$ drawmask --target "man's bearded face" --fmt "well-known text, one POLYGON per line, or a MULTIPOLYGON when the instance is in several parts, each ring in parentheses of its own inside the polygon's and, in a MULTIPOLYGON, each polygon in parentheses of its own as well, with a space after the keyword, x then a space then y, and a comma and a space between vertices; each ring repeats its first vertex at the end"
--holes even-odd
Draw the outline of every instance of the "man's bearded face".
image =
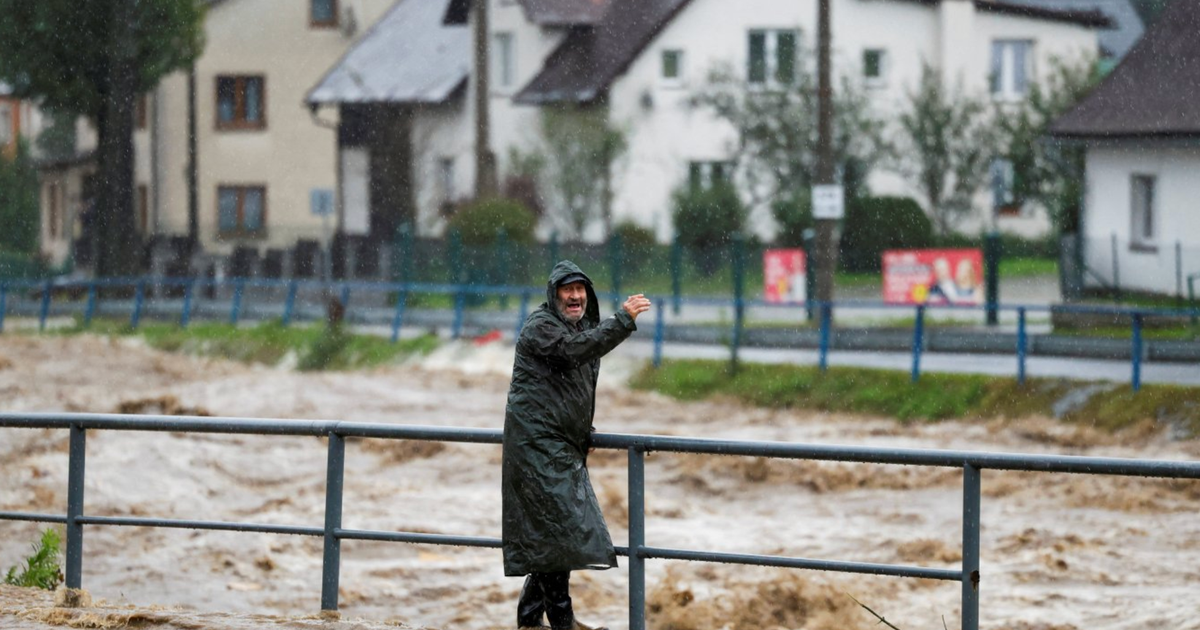
POLYGON ((579 322, 583 317, 587 304, 587 293, 585 284, 580 281, 558 286, 557 291, 557 309, 564 319, 573 324, 579 322))

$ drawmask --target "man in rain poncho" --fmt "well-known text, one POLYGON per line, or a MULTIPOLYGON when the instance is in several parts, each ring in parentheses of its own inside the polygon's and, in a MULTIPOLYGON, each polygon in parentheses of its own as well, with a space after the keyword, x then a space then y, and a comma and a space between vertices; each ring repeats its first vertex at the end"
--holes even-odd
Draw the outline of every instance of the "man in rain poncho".
POLYGON ((586 630, 590 628, 575 621, 569 591, 570 570, 607 568, 616 567, 616 555, 585 466, 595 408, 595 393, 600 359, 636 330, 635 317, 650 308, 650 301, 640 294, 629 297, 615 315, 601 322, 597 300, 591 281, 572 261, 561 261, 552 269, 547 287, 547 300, 526 321, 518 339, 504 426, 502 478, 502 528, 504 571, 508 576, 527 576, 518 605, 518 628, 541 628, 544 614, 554 630, 586 630))

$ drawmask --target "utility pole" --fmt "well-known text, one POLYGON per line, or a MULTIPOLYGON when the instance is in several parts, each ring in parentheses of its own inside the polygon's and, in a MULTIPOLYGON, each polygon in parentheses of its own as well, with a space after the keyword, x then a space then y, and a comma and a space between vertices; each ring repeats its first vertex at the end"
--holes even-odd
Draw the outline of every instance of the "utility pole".
POLYGON ((474 52, 475 99, 475 194, 477 198, 494 196, 498 188, 495 156, 490 147, 490 120, 489 41, 490 35, 489 0, 472 0, 472 6, 474 30, 473 36, 474 52))
POLYGON ((833 300, 834 280, 838 257, 837 226, 843 214, 843 191, 835 180, 835 168, 832 143, 832 124, 833 120, 831 70, 831 0, 818 0, 817 52, 818 56, 818 122, 817 167, 812 205, 816 226, 816 297, 819 302, 828 303, 833 300))

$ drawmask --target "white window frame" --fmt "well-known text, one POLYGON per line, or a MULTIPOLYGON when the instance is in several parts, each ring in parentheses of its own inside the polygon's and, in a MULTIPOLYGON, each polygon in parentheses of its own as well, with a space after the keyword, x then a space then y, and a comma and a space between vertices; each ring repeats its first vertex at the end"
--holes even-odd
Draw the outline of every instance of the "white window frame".
POLYGON ((1130 247, 1136 249, 1155 249, 1159 230, 1157 225, 1159 217, 1157 212, 1158 200, 1158 175, 1147 173, 1133 173, 1130 178, 1130 247))
POLYGON ((723 175, 720 181, 732 181, 732 162, 727 160, 689 160, 686 174, 689 188, 697 190, 711 190, 718 180, 714 176, 719 167, 723 175), (697 180, 693 181, 693 172, 698 174, 697 180))
POLYGON ((443 156, 437 159, 436 165, 437 171, 436 176, 438 200, 442 204, 454 203, 456 197, 455 174, 455 157, 443 156))
POLYGON ((494 56, 492 84, 495 89, 506 92, 514 88, 516 83, 516 38, 514 33, 510 31, 493 32, 492 40, 494 56))
POLYGON ((660 76, 663 87, 674 88, 683 87, 686 82, 686 56, 684 50, 677 48, 666 48, 661 51, 660 56, 660 76), (672 77, 668 77, 666 73, 668 55, 676 55, 676 76, 672 77))
POLYGON ((797 28, 752 28, 747 30, 746 41, 746 81, 750 86, 762 89, 767 88, 778 88, 788 85, 794 85, 800 73, 800 52, 802 44, 802 32, 797 28), (779 83, 777 76, 779 68, 778 45, 780 34, 791 33, 794 39, 793 77, 791 83, 779 83), (750 40, 758 33, 764 36, 764 76, 762 81, 754 79, 751 71, 750 40))
POLYGON ((1027 39, 998 39, 991 42, 989 78, 990 90, 993 99, 1010 101, 1019 100, 1025 97, 1034 78, 1034 41, 1027 39), (1022 73, 1017 72, 1017 58, 1018 50, 1023 50, 1022 73))
POLYGON ((887 86, 890 66, 890 56, 885 48, 864 48, 862 55, 862 74, 865 86, 869 88, 876 88, 887 86), (867 71, 868 67, 867 58, 870 53, 876 53, 879 55, 878 68, 879 74, 874 77, 868 76, 867 71))

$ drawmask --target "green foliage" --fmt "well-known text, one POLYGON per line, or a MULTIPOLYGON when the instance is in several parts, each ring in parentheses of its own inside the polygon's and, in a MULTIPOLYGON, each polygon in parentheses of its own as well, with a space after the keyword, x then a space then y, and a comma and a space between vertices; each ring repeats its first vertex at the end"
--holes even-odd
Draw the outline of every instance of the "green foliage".
POLYGON ((318 371, 327 369, 334 363, 338 356, 344 352, 349 342, 349 336, 340 324, 335 324, 326 327, 321 335, 314 340, 298 362, 297 367, 300 371, 318 371))
POLYGON ((1099 60, 1093 56, 1071 62, 1053 58, 1044 81, 1032 83, 1024 99, 1018 103, 1003 103, 996 108, 996 119, 1001 138, 1000 155, 1013 165, 1013 195, 1016 205, 1031 201, 1044 206, 1061 232, 1074 232, 1078 229, 1079 205, 1084 187, 1084 146, 1064 143, 1048 136, 1049 126, 1089 92, 1101 79, 1099 60))
POLYGON ((925 248, 932 244, 932 224, 924 212, 913 199, 901 197, 865 197, 849 201, 847 205, 843 236, 840 243, 840 261, 842 270, 851 272, 880 271, 882 251, 893 249, 925 248))
MULTIPOLYGON (((854 368, 831 368, 824 374, 815 367, 783 365, 743 364, 735 376, 729 373, 726 361, 668 360, 657 370, 648 366, 631 379, 633 388, 656 391, 682 400, 699 400, 715 395, 730 396, 753 405, 774 408, 797 408, 891 416, 903 421, 918 420, 1021 418, 1033 415, 1053 416, 1056 402, 1090 384, 1066 379, 1029 379, 1024 387, 1011 378, 964 374, 926 373, 913 385, 907 372, 854 368)), ((1146 385, 1135 395, 1127 385, 1094 393, 1087 401, 1061 418, 1067 422, 1087 422, 1109 431, 1120 431, 1148 421, 1170 422, 1192 436, 1200 435, 1200 407, 1195 404, 1200 387, 1146 385)))
POLYGON ((683 187, 674 194, 673 219, 681 244, 689 250, 696 265, 704 275, 711 276, 719 266, 721 253, 727 249, 734 236, 744 230, 747 212, 733 185, 727 182, 718 182, 708 188, 683 187))
POLYGON ((619 237, 622 249, 623 274, 629 274, 638 273, 647 261, 654 255, 657 244, 654 231, 631 221, 624 221, 613 227, 613 236, 619 237))
POLYGON ((987 116, 988 109, 985 101, 967 95, 961 88, 946 90, 937 71, 925 64, 917 89, 909 93, 907 107, 899 117, 904 148, 900 168, 914 180, 924 196, 939 234, 949 234, 971 209, 973 198, 985 181, 996 144, 995 134, 987 116))
MULTIPOLYGON (((763 195, 750 200, 753 207, 772 199, 806 199, 815 179, 818 113, 817 82, 805 51, 795 68, 796 78, 790 84, 764 89, 761 84, 750 84, 740 69, 728 64, 717 66, 691 99, 692 103, 728 122, 737 130, 739 141, 732 159, 737 177, 753 195, 763 195)), ((875 165, 893 154, 894 149, 884 136, 885 123, 873 110, 865 89, 854 79, 843 77, 834 92, 833 113, 833 150, 848 196, 854 197, 864 190, 867 177, 875 165)))
POLYGON ((47 529, 42 533, 39 543, 32 545, 33 552, 25 561, 25 566, 21 568, 17 566, 10 567, 4 579, 4 583, 22 587, 35 587, 53 591, 63 580, 59 557, 61 544, 60 537, 57 531, 53 529, 47 529))
POLYGON ((29 148, 24 141, 19 141, 14 159, 10 160, 0 155, 0 251, 18 252, 28 254, 38 251, 38 233, 40 222, 37 172, 30 155, 29 148))
POLYGON ((776 238, 776 244, 782 247, 800 247, 804 245, 803 234, 806 229, 814 228, 814 223, 811 206, 811 195, 790 195, 775 200, 771 205, 772 213, 778 227, 778 232, 776 238))
POLYGON ((489 245, 496 241, 499 233, 503 230, 509 242, 524 244, 533 243, 536 220, 532 212, 519 202, 514 200, 501 198, 492 198, 474 201, 464 206, 453 215, 448 224, 448 230, 457 230, 464 244, 472 246, 489 245))
POLYGON ((74 157, 77 144, 76 114, 68 112, 56 112, 52 110, 43 110, 45 123, 36 140, 37 149, 41 157, 48 160, 56 160, 74 157))
MULTIPOLYGON (((89 0, 85 3, 74 0, 0 0, 0 78, 12 87, 16 96, 36 98, 44 108, 98 118, 111 92, 109 65, 113 56, 112 25, 115 2, 129 0, 89 0)), ((134 36, 136 52, 136 92, 143 93, 155 87, 161 77, 175 70, 186 67, 199 56, 203 46, 203 3, 198 0, 138 0, 134 5, 134 36)))
POLYGON ((615 162, 627 149, 626 134, 609 123, 607 108, 600 106, 553 106, 542 108, 541 125, 545 144, 544 155, 526 161, 521 167, 539 169, 552 198, 556 228, 569 238, 580 238, 592 220, 601 219, 607 226, 611 218, 612 170, 615 162))

